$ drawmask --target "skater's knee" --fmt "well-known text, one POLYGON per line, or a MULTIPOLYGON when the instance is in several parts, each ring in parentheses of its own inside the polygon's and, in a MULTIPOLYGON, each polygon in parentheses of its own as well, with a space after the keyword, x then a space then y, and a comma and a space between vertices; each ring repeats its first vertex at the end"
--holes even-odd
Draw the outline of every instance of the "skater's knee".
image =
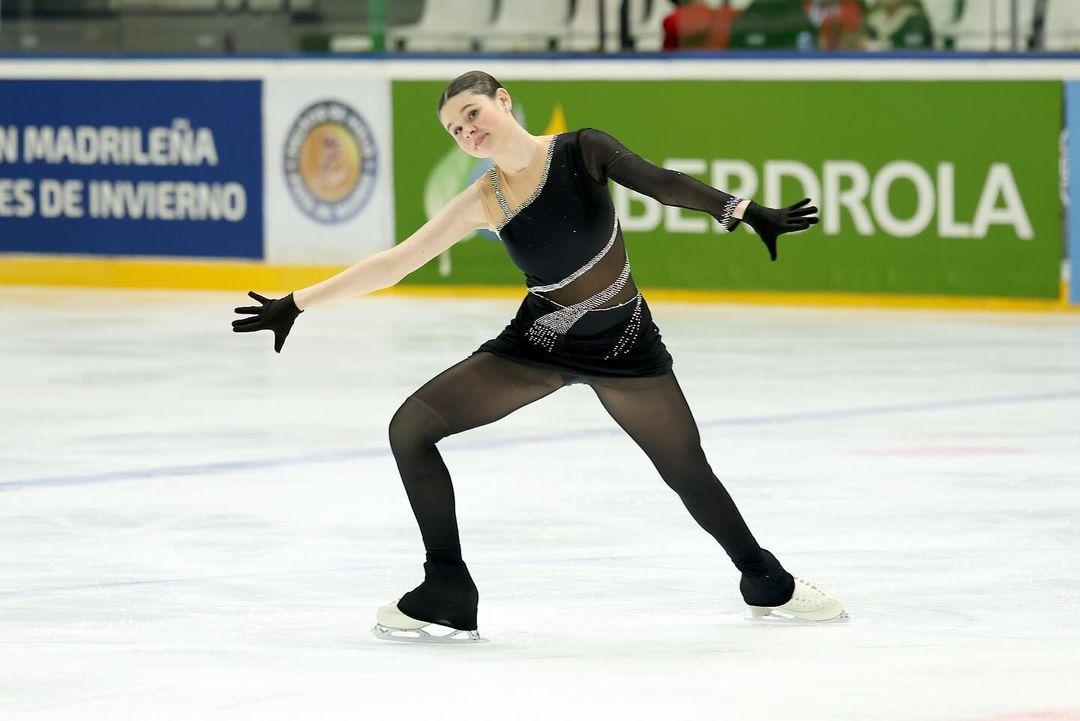
POLYGON ((657 468, 666 483, 679 495, 691 494, 709 490, 719 482, 700 448, 695 449, 689 448, 684 452, 678 454, 673 458, 666 458, 656 463, 657 468))
POLYGON ((409 396, 392 417, 389 427, 389 437, 392 450, 396 453, 400 450, 433 445, 446 436, 446 426, 442 417, 429 405, 415 396, 409 396))

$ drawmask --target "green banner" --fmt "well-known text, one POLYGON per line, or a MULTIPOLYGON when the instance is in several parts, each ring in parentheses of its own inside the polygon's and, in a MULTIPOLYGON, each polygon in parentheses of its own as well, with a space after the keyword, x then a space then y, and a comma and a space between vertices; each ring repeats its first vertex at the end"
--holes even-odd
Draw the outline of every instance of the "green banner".
MULTIPOLYGON (((646 288, 867 292, 1057 298, 1062 244, 1058 169, 1063 90, 1060 82, 916 82, 520 81, 507 84, 522 122, 534 134, 590 127, 603 129, 652 162, 686 172, 718 188, 776 207, 810 195, 821 210, 821 223, 807 232, 781 237, 778 263, 771 263, 762 245, 748 229, 724 234, 708 215, 665 206, 613 184, 612 190, 637 283, 646 288)), ((490 165, 459 151, 434 115, 443 82, 394 81, 393 90, 396 226, 403 239, 490 165)), ((494 234, 478 233, 407 278, 408 283, 519 284, 523 279, 494 234)))

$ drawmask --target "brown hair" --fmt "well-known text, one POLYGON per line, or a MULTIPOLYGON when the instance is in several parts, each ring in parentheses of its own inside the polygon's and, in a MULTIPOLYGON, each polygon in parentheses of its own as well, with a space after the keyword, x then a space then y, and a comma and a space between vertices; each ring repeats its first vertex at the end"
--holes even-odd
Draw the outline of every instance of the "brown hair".
POLYGON ((497 90, 503 87, 501 83, 489 74, 482 71, 470 71, 459 76, 450 82, 443 91, 438 101, 437 112, 438 114, 449 99, 465 91, 477 94, 482 94, 492 99, 495 98, 497 90))

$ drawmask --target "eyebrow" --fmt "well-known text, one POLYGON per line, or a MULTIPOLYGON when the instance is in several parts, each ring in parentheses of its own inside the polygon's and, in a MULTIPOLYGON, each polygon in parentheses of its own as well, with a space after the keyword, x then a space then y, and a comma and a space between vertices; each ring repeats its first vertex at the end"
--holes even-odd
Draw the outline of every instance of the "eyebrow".
MULTIPOLYGON (((474 103, 469 103, 461 109, 461 113, 465 113, 467 109, 475 105, 474 103)), ((450 126, 454 123, 451 121, 446 124, 446 129, 450 132, 450 126)))

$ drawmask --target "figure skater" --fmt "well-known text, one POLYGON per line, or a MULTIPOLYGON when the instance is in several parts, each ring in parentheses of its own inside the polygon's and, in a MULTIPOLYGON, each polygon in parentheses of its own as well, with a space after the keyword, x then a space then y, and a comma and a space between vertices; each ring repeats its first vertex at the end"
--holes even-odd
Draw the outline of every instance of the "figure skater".
POLYGON ((236 333, 272 329, 278 353, 299 313, 316 305, 389 287, 478 229, 487 227, 499 235, 513 261, 524 271, 528 291, 513 320, 497 337, 484 343, 472 355, 431 379, 403 402, 389 424, 390 445, 425 545, 424 582, 377 612, 377 637, 419 640, 478 641, 478 593, 461 554, 451 478, 436 445, 441 439, 497 420, 571 383, 589 384, 609 414, 643 450, 698 524, 717 540, 741 574, 740 590, 754 617, 817 622, 846 619, 842 605, 820 589, 793 576, 755 540, 729 494, 712 471, 701 446, 698 428, 672 370, 672 362, 649 308, 635 284, 608 188, 609 180, 670 205, 709 213, 730 231, 745 221, 761 238, 774 261, 779 234, 807 229, 819 221, 809 199, 778 210, 717 190, 689 176, 652 165, 600 130, 588 128, 549 136, 533 136, 514 118, 510 93, 493 77, 475 70, 452 80, 438 100, 438 120, 463 151, 476 158, 492 158, 494 166, 403 242, 366 259, 328 279, 275 300, 250 293, 261 305, 237 308, 236 333), (423 630, 432 623, 453 629, 441 636, 423 630))

